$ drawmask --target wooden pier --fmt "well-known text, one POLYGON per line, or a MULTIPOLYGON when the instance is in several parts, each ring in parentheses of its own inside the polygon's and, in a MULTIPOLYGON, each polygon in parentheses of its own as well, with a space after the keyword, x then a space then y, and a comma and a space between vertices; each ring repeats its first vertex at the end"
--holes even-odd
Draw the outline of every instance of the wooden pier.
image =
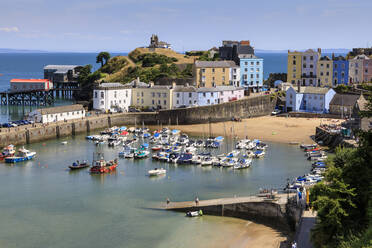
POLYGON ((54 90, 53 88, 56 97, 60 97, 66 99, 73 99, 73 94, 74 92, 79 90, 80 88, 80 86, 78 82, 76 81, 70 81, 68 82, 54 82, 54 90))
POLYGON ((10 91, 0 92, 0 105, 12 105, 33 106, 48 106, 53 105, 54 101, 54 91, 52 90, 45 90, 39 91, 35 90, 33 91, 28 91, 14 92, 10 91))

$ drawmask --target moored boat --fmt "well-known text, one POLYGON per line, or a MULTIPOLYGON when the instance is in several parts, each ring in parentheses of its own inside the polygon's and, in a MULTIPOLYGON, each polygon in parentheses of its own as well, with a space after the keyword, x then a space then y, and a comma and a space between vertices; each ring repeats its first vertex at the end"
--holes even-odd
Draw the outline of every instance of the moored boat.
POLYGON ((94 161, 93 165, 90 170, 91 173, 97 174, 108 173, 113 171, 116 170, 116 169, 118 165, 118 160, 116 159, 108 161, 105 161, 102 157, 101 159, 94 161))
POLYGON ((18 152, 17 156, 7 157, 5 158, 5 162, 8 163, 13 163, 25 161, 30 160, 36 155, 36 152, 32 152, 28 150, 23 147, 24 148, 19 149, 18 152))
POLYGON ((90 166, 88 162, 84 160, 84 161, 80 163, 79 161, 73 162, 72 165, 68 166, 70 169, 71 170, 76 170, 86 168, 90 166))
POLYGON ((153 170, 149 170, 148 173, 149 176, 157 176, 161 175, 166 174, 166 170, 162 168, 158 169, 160 168, 156 168, 153 170))
POLYGON ((0 159, 3 159, 7 157, 11 157, 14 156, 15 152, 16 152, 15 149, 14 145, 9 145, 6 147, 4 147, 3 151, 0 156, 0 159))

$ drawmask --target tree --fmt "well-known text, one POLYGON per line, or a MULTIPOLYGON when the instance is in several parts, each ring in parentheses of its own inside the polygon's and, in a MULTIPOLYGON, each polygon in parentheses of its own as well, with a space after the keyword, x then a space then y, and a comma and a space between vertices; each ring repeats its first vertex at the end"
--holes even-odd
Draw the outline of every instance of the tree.
POLYGON ((94 83, 102 77, 100 72, 98 71, 91 73, 92 67, 91 65, 87 65, 83 67, 82 67, 79 74, 78 81, 80 86, 79 90, 74 92, 74 96, 75 100, 80 101, 86 101, 91 102, 93 98, 93 93, 94 83))
POLYGON ((110 58, 111 57, 109 52, 101 52, 97 55, 96 59, 96 63, 101 63, 101 67, 103 67, 103 65, 107 64, 107 63, 110 58))
MULTIPOLYGON (((332 247, 352 248, 371 247, 372 225, 372 131, 360 131, 358 133, 359 142, 357 148, 337 148, 334 157, 327 161, 329 168, 325 175, 325 182, 316 185, 312 188, 310 193, 312 205, 318 213, 318 219, 317 223, 312 231, 312 239, 316 247, 332 247)), ((360 112, 362 117, 372 117, 372 99, 370 96, 372 92, 370 87, 366 95, 369 95, 368 100, 367 110, 360 112)))
POLYGON ((269 77, 264 83, 266 85, 271 88, 273 88, 275 86, 274 83, 276 80, 280 80, 284 82, 288 81, 287 80, 287 74, 285 73, 271 73, 270 72, 269 77))

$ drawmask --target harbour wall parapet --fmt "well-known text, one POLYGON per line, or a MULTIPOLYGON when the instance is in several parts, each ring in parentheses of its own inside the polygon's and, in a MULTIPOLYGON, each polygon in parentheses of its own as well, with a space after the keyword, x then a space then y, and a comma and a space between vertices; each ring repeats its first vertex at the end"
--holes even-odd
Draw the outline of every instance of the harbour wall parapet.
POLYGON ((165 125, 188 124, 215 122, 231 120, 232 117, 248 118, 262 116, 270 114, 274 108, 275 104, 275 99, 271 100, 270 96, 259 96, 231 102, 208 106, 178 109, 168 110, 162 110, 158 112, 140 113, 129 113, 107 114, 95 115, 80 119, 72 120, 65 122, 60 122, 45 124, 39 124, 29 125, 13 128, 5 129, 1 129, 0 136, 0 146, 5 146, 9 144, 19 145, 39 142, 45 140, 70 136, 83 133, 89 133, 94 130, 115 126, 126 125, 165 125))

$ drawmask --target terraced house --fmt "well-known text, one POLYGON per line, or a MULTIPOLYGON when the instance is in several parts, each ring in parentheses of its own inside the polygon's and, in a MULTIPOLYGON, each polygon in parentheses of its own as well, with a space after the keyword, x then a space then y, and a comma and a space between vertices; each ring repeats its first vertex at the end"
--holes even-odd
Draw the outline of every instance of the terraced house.
POLYGON ((342 56, 337 56, 339 57, 332 56, 333 66, 333 86, 335 87, 341 84, 348 85, 349 77, 349 62, 346 58, 342 56))
POLYGON ((243 55, 239 55, 240 61, 240 82, 241 82, 240 86, 245 88, 245 90, 249 90, 251 92, 257 92, 262 90, 263 84, 263 59, 251 54, 241 54, 243 55))
POLYGON ((297 84, 302 82, 301 78, 302 74, 302 52, 295 51, 291 52, 292 51, 288 50, 288 66, 287 81, 293 84, 293 85, 297 85, 297 84))
POLYGON ((196 86, 201 87, 212 87, 224 85, 230 85, 230 80, 231 70, 236 67, 235 61, 195 61, 194 66, 194 71, 196 86))
POLYGON ((318 83, 317 85, 321 87, 332 87, 333 80, 333 62, 328 56, 324 56, 320 58, 317 64, 317 77, 318 83))
POLYGON ((349 60, 349 82, 353 84, 356 84, 364 82, 364 74, 365 76, 364 69, 364 65, 366 64, 366 60, 370 60, 370 58, 365 55, 357 55, 357 56, 349 60))
POLYGON ((317 79, 316 81, 317 73, 317 67, 318 61, 321 55, 321 50, 319 47, 317 51, 310 49, 309 49, 302 53, 302 77, 301 75, 302 80, 302 85, 305 86, 317 86, 317 79))

